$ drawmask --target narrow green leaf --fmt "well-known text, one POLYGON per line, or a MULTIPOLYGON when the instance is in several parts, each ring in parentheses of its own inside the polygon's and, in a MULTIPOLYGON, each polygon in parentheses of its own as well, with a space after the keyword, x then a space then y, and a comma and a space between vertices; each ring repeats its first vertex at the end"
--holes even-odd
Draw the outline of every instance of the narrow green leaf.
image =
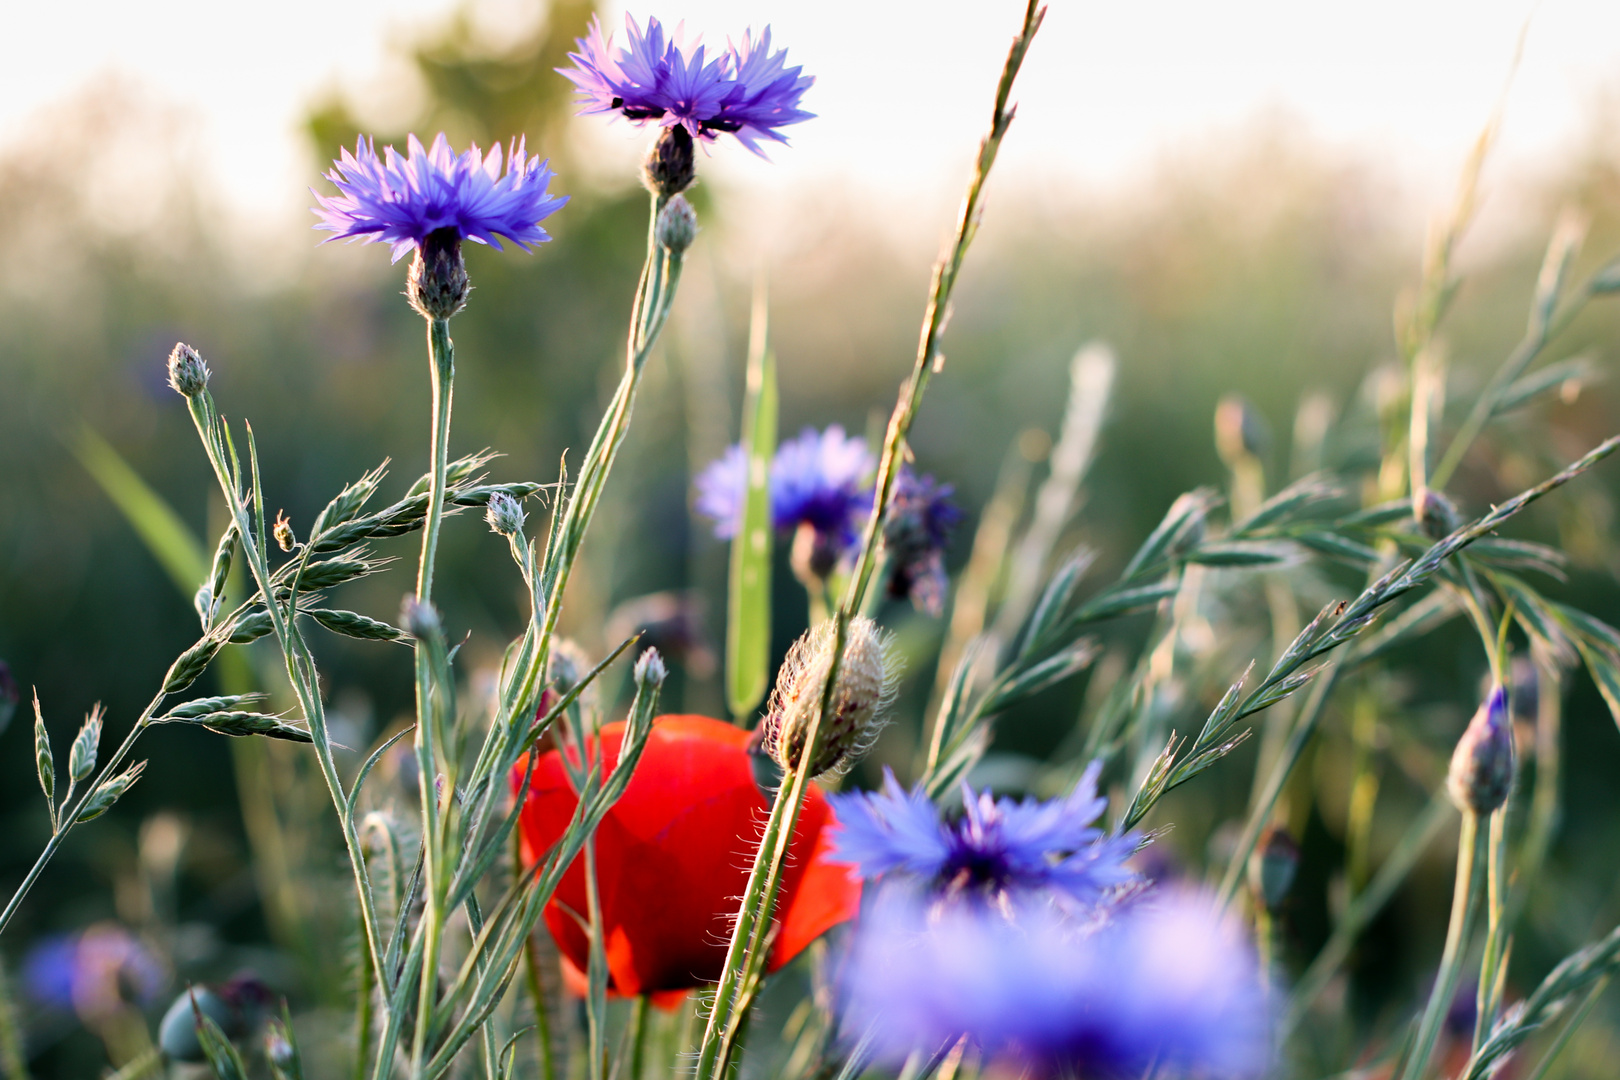
POLYGON ((749 360, 741 442, 747 461, 747 488, 741 523, 731 544, 726 653, 728 705, 735 720, 744 724, 767 690, 771 622, 770 601, 772 554, 769 471, 777 437, 778 399, 774 356, 763 344, 763 328, 756 330, 756 345, 749 360))
POLYGON ((140 477, 118 452, 87 425, 81 429, 76 451, 81 463, 125 516, 147 547, 163 566, 183 596, 189 597, 210 572, 210 561, 200 542, 169 504, 140 477))

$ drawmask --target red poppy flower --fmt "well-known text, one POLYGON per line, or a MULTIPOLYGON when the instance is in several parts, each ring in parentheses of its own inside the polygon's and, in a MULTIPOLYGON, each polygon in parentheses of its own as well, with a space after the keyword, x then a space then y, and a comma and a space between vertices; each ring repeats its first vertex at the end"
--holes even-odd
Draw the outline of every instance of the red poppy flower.
MULTIPOLYGON (((755 782, 747 750, 748 732, 704 716, 670 715, 655 718, 645 751, 623 795, 602 820, 595 837, 598 884, 611 989, 623 995, 681 992, 719 979, 734 917, 769 808, 755 782)), ((826 862, 829 827, 837 820, 822 793, 812 785, 799 819, 779 895, 777 933, 768 968, 779 969, 829 928, 856 915, 861 887, 845 866, 826 862)), ((578 800, 557 750, 540 757, 520 819, 525 863, 531 864, 553 847, 567 826, 578 800)), ((588 962, 588 942, 579 920, 587 910, 583 855, 571 864, 543 915, 575 985, 588 962)), ((617 762, 624 724, 606 724, 601 735, 606 769, 617 762)))

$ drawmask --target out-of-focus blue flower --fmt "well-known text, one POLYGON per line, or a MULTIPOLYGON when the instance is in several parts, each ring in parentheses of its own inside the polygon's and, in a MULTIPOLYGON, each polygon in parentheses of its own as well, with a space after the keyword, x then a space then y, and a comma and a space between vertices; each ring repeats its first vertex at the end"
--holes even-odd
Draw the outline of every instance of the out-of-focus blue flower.
MULTIPOLYGON (((806 427, 799 437, 778 446, 769 474, 772 527, 787 534, 806 524, 840 552, 855 546, 859 528, 870 509, 871 492, 865 481, 876 464, 863 438, 847 436, 841 426, 834 424, 821 433, 806 427)), ((696 477, 696 509, 715 521, 715 536, 724 539, 734 537, 739 527, 746 491, 747 459, 740 445, 734 445, 696 477)))
POLYGON ((550 194, 546 189, 554 175, 545 162, 527 156, 523 139, 514 140, 503 167, 502 148, 497 144, 485 157, 476 145, 456 156, 441 132, 426 151, 414 134, 407 139, 408 156, 401 156, 389 145, 379 159, 371 139, 360 138, 352 155, 346 148, 326 176, 339 190, 337 197, 315 194, 319 207, 313 210, 321 220, 314 228, 335 233, 330 239, 357 238, 391 244, 393 261, 425 242, 430 234, 442 229, 454 229, 460 238, 501 248, 498 237, 504 237, 525 249, 550 237, 538 223, 564 205, 569 197, 550 194))
POLYGON ((954 822, 941 822, 938 810, 921 790, 906 793, 887 769, 883 792, 831 795, 840 825, 834 835, 835 853, 828 858, 855 866, 860 876, 870 879, 899 874, 918 878, 937 894, 1017 903, 1050 899, 1072 910, 1095 905, 1112 891, 1138 880, 1127 863, 1139 844, 1135 834, 1109 838, 1093 825, 1107 804, 1095 791, 1101 764, 1093 762, 1069 796, 1049 801, 994 799, 987 791, 976 794, 964 785, 964 814, 954 822))
POLYGON ((1269 1007, 1251 949, 1206 899, 1182 892, 1136 901, 1101 922, 1083 925, 1050 907, 1020 909, 1013 919, 989 906, 938 900, 893 886, 882 888, 858 921, 836 983, 844 1038, 868 1038, 877 1057, 897 1062, 914 1050, 937 1052, 966 1035, 987 1058, 1017 1061, 1043 1072, 1086 1076, 1136 1076, 1154 1062, 1168 1073, 1229 1078, 1258 1076, 1269 1060, 1269 1007))
POLYGON ((167 977, 164 969, 140 941, 123 928, 113 923, 98 923, 78 934, 51 936, 36 944, 23 961, 23 978, 29 995, 42 1005, 63 1009, 73 1008, 82 1018, 106 1017, 131 1002, 149 1004, 162 989, 167 977))
POLYGON ((786 50, 771 51, 769 27, 757 38, 747 31, 740 45, 729 43, 725 53, 709 54, 698 41, 683 42, 682 26, 669 38, 657 18, 649 18, 645 32, 626 14, 626 45, 614 52, 612 35, 604 37, 599 19, 593 18, 587 37, 575 40, 577 51, 569 54, 574 67, 557 69, 577 86, 583 114, 616 112, 634 122, 657 121, 661 127, 682 126, 694 139, 713 140, 719 133, 731 133, 748 149, 763 156, 760 140, 788 141, 778 129, 813 117, 797 106, 814 79, 803 75, 801 66, 786 67, 786 50))
POLYGON ((964 515, 951 500, 953 485, 937 483, 931 476, 919 476, 907 468, 900 473, 884 526, 884 541, 890 557, 889 594, 894 599, 910 598, 917 610, 934 615, 941 614, 948 580, 944 569, 943 552, 952 532, 964 515))

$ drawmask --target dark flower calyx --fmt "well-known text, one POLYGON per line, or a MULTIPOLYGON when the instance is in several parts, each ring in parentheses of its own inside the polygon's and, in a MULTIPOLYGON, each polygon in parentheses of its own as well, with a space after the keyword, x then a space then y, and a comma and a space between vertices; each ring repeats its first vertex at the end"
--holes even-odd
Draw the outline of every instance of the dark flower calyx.
POLYGON ((428 319, 445 320, 456 314, 465 306, 470 287, 461 247, 461 235, 457 229, 448 227, 433 230, 418 247, 408 275, 407 296, 413 308, 428 319))
POLYGON ((695 176, 694 143, 692 136, 683 126, 677 125, 663 129, 650 151, 644 165, 644 181, 651 191, 667 198, 683 191, 693 183, 695 176))

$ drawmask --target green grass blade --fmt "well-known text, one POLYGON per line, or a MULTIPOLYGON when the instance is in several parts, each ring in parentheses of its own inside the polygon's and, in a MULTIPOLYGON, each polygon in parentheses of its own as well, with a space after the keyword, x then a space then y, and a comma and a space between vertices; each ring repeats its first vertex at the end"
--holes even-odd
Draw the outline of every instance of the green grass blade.
POLYGON ((188 599, 210 572, 210 557, 196 537, 167 502, 143 480, 115 449, 92 429, 86 426, 81 429, 75 450, 82 464, 120 510, 152 553, 157 558, 182 594, 188 599))
POLYGON ((748 461, 748 483, 741 525, 731 544, 726 651, 727 702, 734 719, 743 724, 763 698, 767 689, 771 620, 770 601, 772 554, 772 531, 770 511, 769 470, 777 439, 778 399, 774 356, 764 344, 763 315, 756 313, 755 341, 748 363, 746 397, 743 416, 742 442, 748 461))

